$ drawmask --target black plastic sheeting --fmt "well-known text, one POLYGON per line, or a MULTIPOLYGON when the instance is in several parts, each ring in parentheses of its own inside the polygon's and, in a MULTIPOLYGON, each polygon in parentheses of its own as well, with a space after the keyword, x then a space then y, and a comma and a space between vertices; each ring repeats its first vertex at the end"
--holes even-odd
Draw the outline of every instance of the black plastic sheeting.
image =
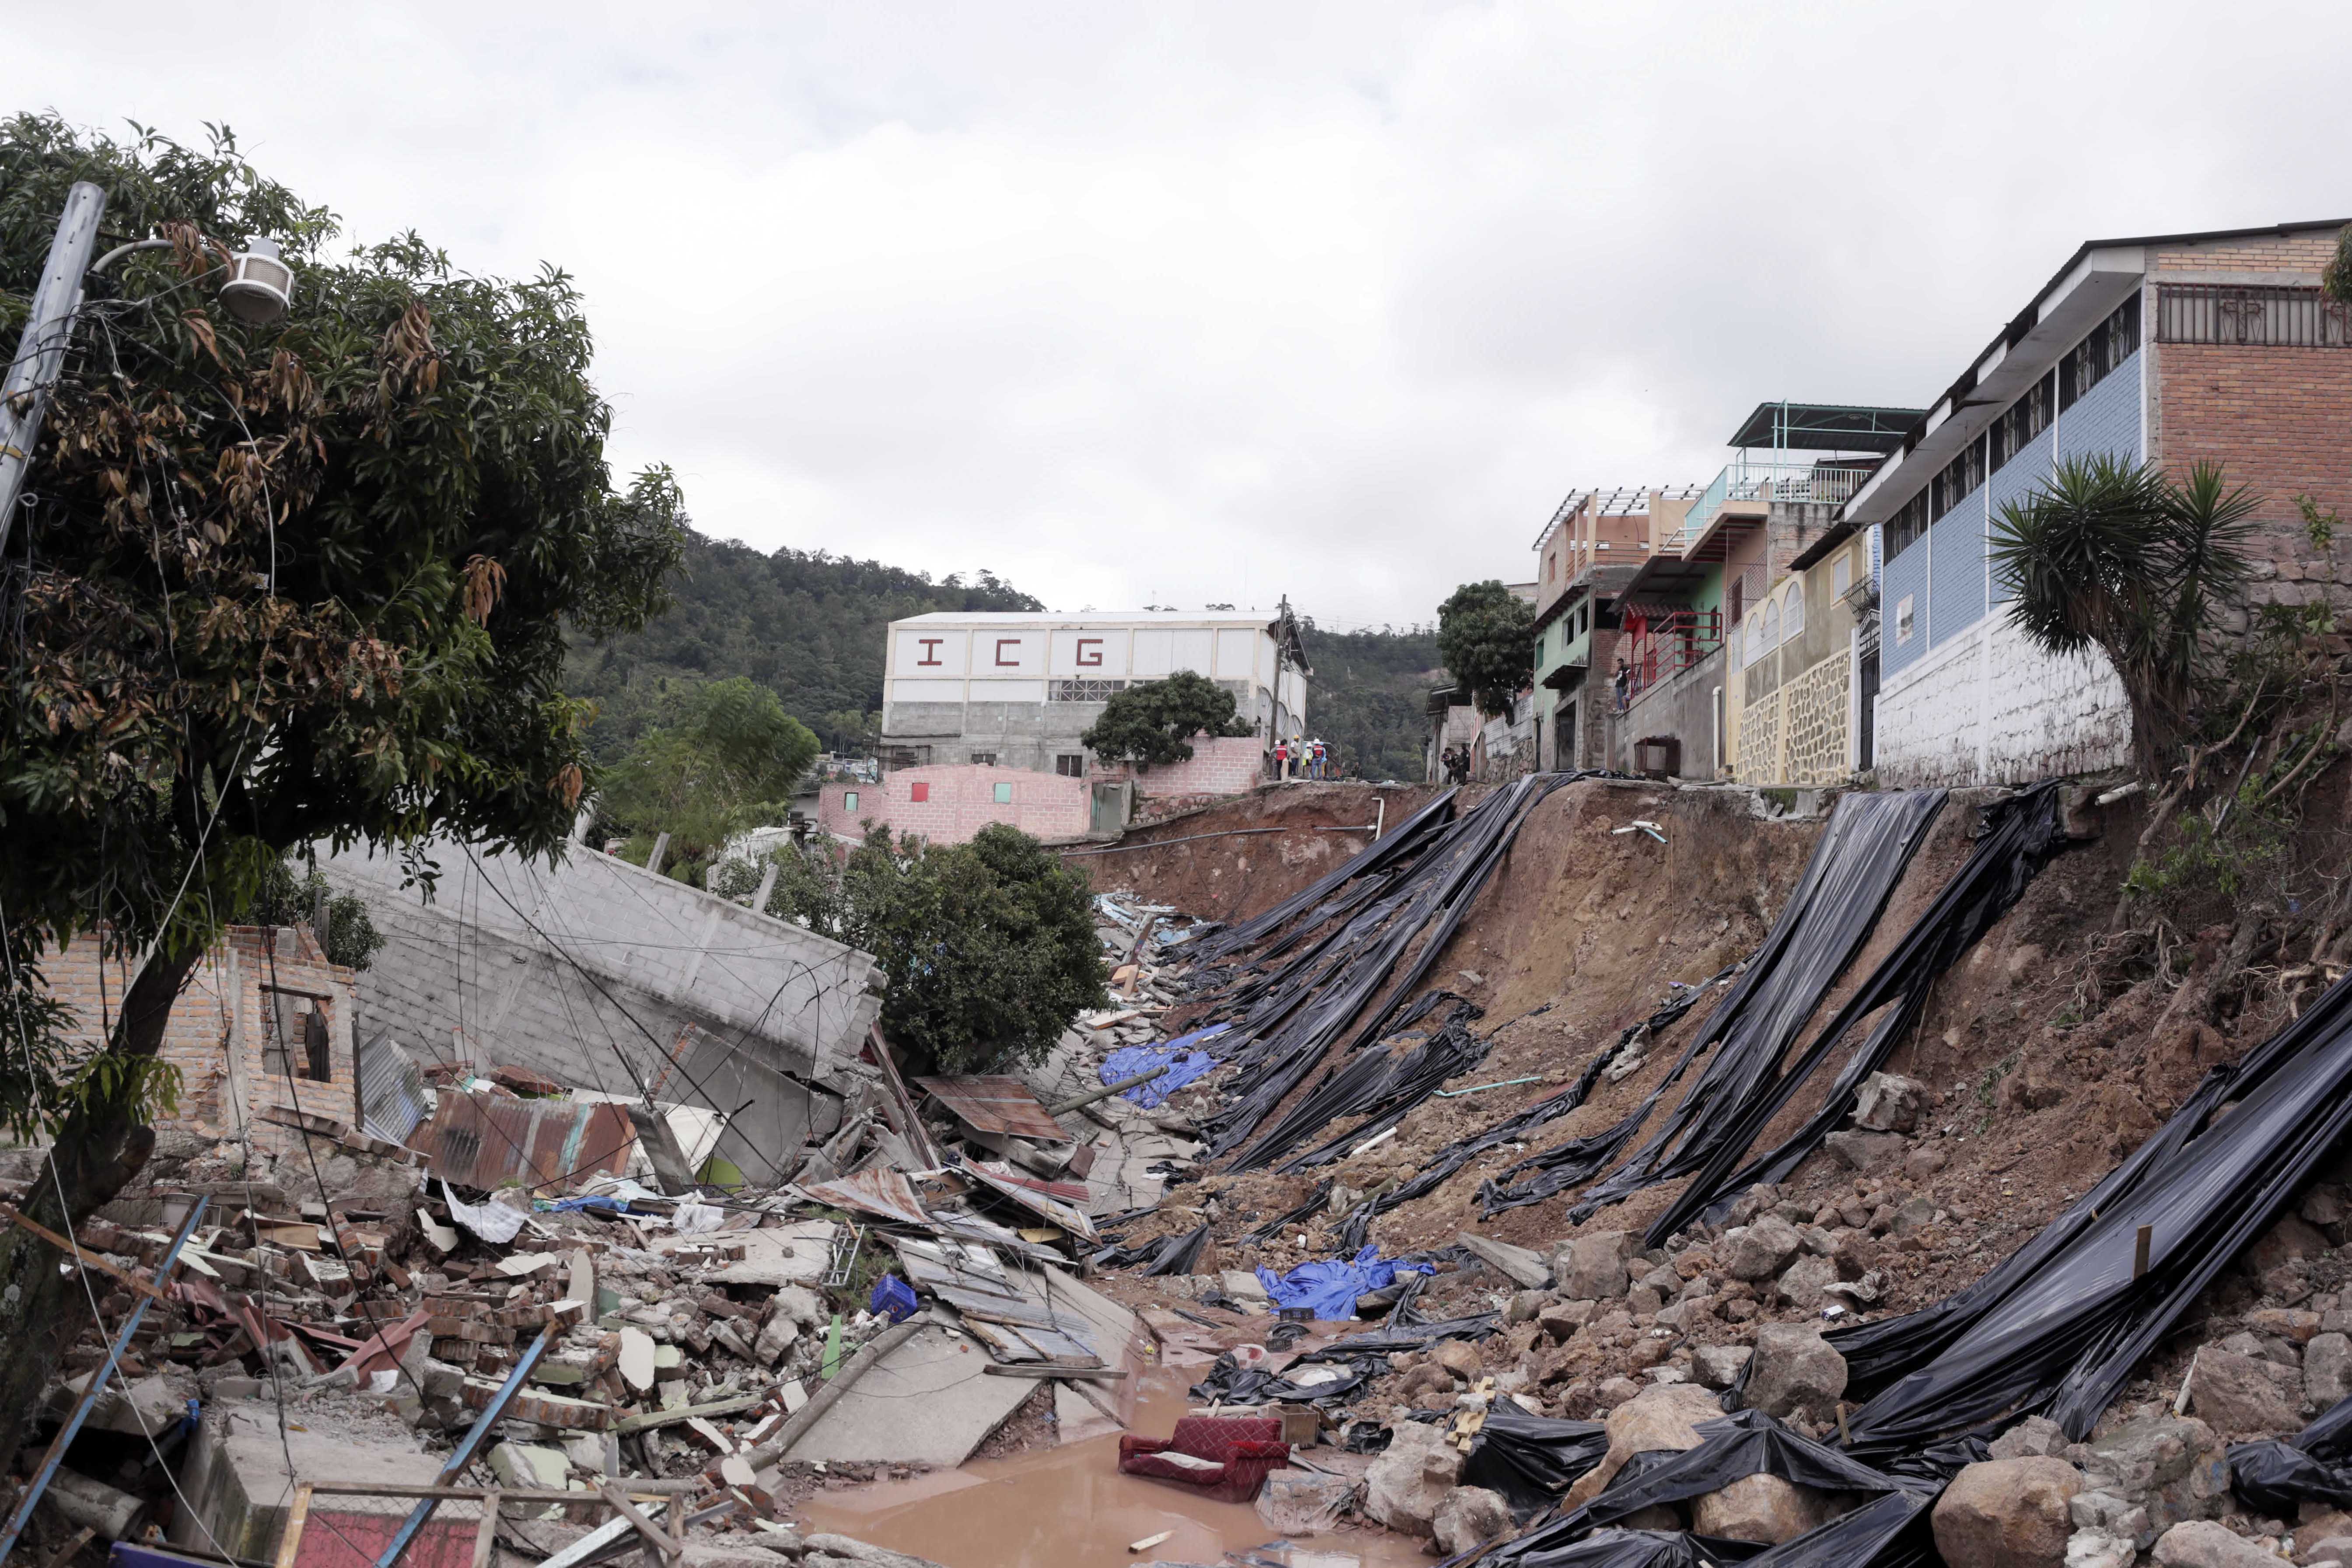
POLYGON ((1464 1463, 1460 1484, 1493 1489, 1507 1502, 1516 1521, 1522 1524, 1559 1500, 1563 1493, 1603 1458, 1609 1444, 1603 1423, 1547 1418, 1531 1415, 1507 1402, 1492 1406, 1464 1463))
POLYGON ((1583 1104, 1605 1068, 1637 1038, 1659 1034, 1684 1016, 1710 989, 1734 973, 1727 968, 1706 983, 1683 988, 1651 1015, 1622 1030, 1615 1042, 1597 1053, 1571 1085, 1438 1151, 1412 1180, 1361 1204, 1348 1215, 1339 1229, 1344 1251, 1352 1253, 1366 1244, 1370 1222, 1380 1215, 1429 1194, 1484 1152, 1523 1138, 1532 1130, 1572 1112, 1583 1104))
POLYGON ((2051 780, 1985 808, 1984 829, 1968 858, 1900 942, 1771 1089, 1748 1099, 1705 1168, 1648 1230, 1644 1244, 1657 1247, 1700 1214, 1717 1225, 1737 1197, 1756 1184, 1785 1181, 1850 1110, 1864 1079, 1880 1068, 1916 1026, 1936 982, 2011 909, 2049 861, 2071 844, 2063 826, 2062 784, 2051 780), (1856 1024, 1894 1003, 1843 1066, 1813 1117, 1778 1147, 1740 1165, 1745 1152, 1856 1024))
POLYGON ((1921 1527, 1938 1489, 1885 1473, 1801 1436, 1760 1412, 1743 1411, 1698 1426, 1699 1446, 1687 1450, 1636 1457, 1646 1462, 1627 1465, 1596 1498, 1493 1552, 1482 1562, 1516 1568, 1548 1568, 1585 1560, 1564 1553, 1581 1540, 1650 1507, 1687 1501, 1761 1472, 1818 1491, 1872 1497, 1872 1503, 1767 1552, 1684 1534, 1702 1558, 1732 1552, 1755 1552, 1747 1561, 1812 1568, 1846 1568, 1865 1563, 1886 1568, 1909 1560, 1897 1542, 1921 1527))
MULTIPOLYGON (((1203 1021, 1227 1020, 1234 1026, 1205 1044, 1239 1069, 1231 1084, 1234 1102, 1202 1124, 1216 1158, 1256 1139, 1260 1128, 1346 1035, 1351 1049, 1381 1037, 1406 1007, 1513 842, 1528 812, 1553 791, 1582 774, 1529 774, 1492 794, 1456 819, 1436 826, 1436 803, 1412 819, 1412 844, 1384 842, 1345 868, 1358 885, 1302 913, 1298 926, 1276 939, 1255 962, 1229 978, 1203 1021), (1305 950, 1269 972, 1265 966, 1295 944, 1305 950), (1357 868, 1374 856, 1383 857, 1377 867, 1357 868), (1308 937, 1325 924, 1328 933, 1308 937)), ((1300 1142, 1316 1129, 1292 1129, 1300 1142)))
POLYGON ((1190 944, 1194 963, 1208 964, 1250 946, 1327 900, 1351 881, 1387 868, 1398 859, 1425 848, 1432 836, 1453 820, 1457 789, 1446 788, 1412 816, 1384 836, 1362 854, 1354 857, 1285 902, 1245 921, 1204 932, 1190 944))
POLYGON ((2234 1445, 2228 1451, 2232 1488, 2250 1506, 2265 1514, 2288 1519, 2298 1517, 2300 1504, 2308 1501, 2336 1508, 2352 1508, 2352 1398, 2347 1398, 2330 1408, 2293 1438, 2234 1445))
MULTIPOLYGON (((1694 1037, 1664 1079, 1628 1116, 1611 1128, 1529 1157, 1481 1187, 1482 1211, 1488 1215, 1536 1203, 1591 1180, 1637 1134, 1657 1104, 1699 1056, 1713 1048, 1712 1058, 1663 1126, 1609 1176, 1585 1193, 1565 1215, 1571 1226, 1650 1185, 1696 1173, 1730 1146, 1752 1105, 1776 1092, 1780 1064, 1802 1026, 1869 937, 1879 915, 1948 798, 1943 790, 1850 795, 1839 802, 1798 886, 1747 970, 1694 1037)), ((1730 1157, 1745 1152, 1744 1138, 1730 1157)))
MULTIPOLYGON (((1444 1084, 1483 1063, 1491 1042, 1471 1035, 1468 1025, 1484 1015, 1475 1005, 1458 1000, 1440 1030, 1415 1045, 1395 1039, 1355 1056, 1311 1091, 1280 1126, 1305 1125, 1310 1131, 1341 1116, 1363 1118, 1342 1134, 1283 1163, 1281 1170, 1293 1173, 1343 1158, 1355 1145, 1392 1127, 1433 1095, 1444 1084)), ((1236 1173, 1255 1169, 1276 1158, 1297 1141, 1276 1129, 1235 1160, 1230 1168, 1236 1173)))
POLYGON ((1966 1446, 2029 1414, 2045 1414, 2080 1441, 2144 1357, 2219 1273, 2283 1215, 2352 1125, 2352 977, 2333 985, 2298 1018, 2231 1066, 2213 1069, 2171 1120, 2029 1243, 1969 1286, 1923 1310, 1829 1335, 1849 1364, 1849 1392, 1868 1399, 1848 1420, 1856 1457, 1960 1456, 1966 1446), (2135 1235, 2143 1225, 2152 1229, 2148 1270, 2134 1279, 2135 1235))
POLYGON ((1146 1276, 1178 1276, 1192 1274, 1210 1234, 1211 1225, 1205 1222, 1191 1233, 1177 1234, 1131 1246, 1102 1248, 1090 1258, 1095 1267, 1132 1268, 1145 1264, 1140 1272, 1146 1276))

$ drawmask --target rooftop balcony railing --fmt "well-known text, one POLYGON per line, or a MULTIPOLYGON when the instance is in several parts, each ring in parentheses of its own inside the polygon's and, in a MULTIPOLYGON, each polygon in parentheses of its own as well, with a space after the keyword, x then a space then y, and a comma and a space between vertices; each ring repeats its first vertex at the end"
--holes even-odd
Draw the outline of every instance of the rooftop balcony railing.
POLYGON ((1737 501, 1842 503, 1853 497, 1874 469, 1867 467, 1825 466, 1798 459, 1741 457, 1727 466, 1704 490, 1677 531, 1668 538, 1662 549, 1676 553, 1685 552, 1700 538, 1727 503, 1737 501))

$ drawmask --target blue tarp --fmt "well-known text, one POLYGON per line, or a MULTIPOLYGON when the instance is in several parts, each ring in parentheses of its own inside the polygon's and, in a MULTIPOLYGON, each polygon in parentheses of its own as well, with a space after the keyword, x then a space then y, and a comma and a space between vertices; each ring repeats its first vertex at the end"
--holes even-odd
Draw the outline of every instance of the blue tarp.
POLYGON ((1109 1054, 1098 1069, 1099 1081, 1107 1085, 1150 1071, 1166 1062, 1173 1062, 1169 1071, 1155 1079, 1122 1092, 1122 1097, 1147 1110, 1158 1107, 1172 1094, 1205 1075, 1217 1065, 1216 1059, 1203 1051, 1190 1048, 1198 1042, 1223 1032, 1230 1025, 1219 1024, 1160 1045, 1128 1047, 1109 1054))
POLYGON ((1360 1296, 1391 1286, 1400 1274, 1434 1274, 1434 1266, 1380 1259, 1377 1246, 1367 1246, 1351 1260, 1329 1260, 1302 1264, 1282 1277, 1261 1266, 1255 1271, 1271 1300, 1279 1308, 1309 1308, 1318 1321, 1345 1321, 1356 1318, 1355 1303, 1360 1296))

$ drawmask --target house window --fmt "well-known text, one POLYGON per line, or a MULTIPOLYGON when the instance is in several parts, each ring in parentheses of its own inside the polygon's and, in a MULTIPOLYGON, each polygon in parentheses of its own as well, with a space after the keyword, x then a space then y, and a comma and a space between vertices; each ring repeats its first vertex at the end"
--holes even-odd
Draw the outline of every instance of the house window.
POLYGON ((263 1056, 265 1074, 275 1079, 293 1078, 319 1081, 332 1081, 327 1016, 322 1000, 302 994, 266 987, 262 989, 263 1056))
POLYGON ((1056 773, 1062 776, 1076 778, 1084 776, 1085 767, 1085 758, 1083 753, 1062 753, 1056 755, 1056 773))
POLYGON ((2056 376, 2054 372, 2042 378, 1995 421, 1990 430, 1990 470, 1998 471, 2048 427, 2054 412, 2056 376))
POLYGON ((929 801, 929 784, 926 781, 918 781, 910 784, 910 802, 922 803, 929 801))
POLYGON ((1925 535, 1928 525, 1929 495, 1924 489, 1895 514, 1884 527, 1885 548, 1889 558, 1899 554, 1911 544, 1925 535))
POLYGON ((1906 595, 1897 602, 1895 616, 1896 639, 1898 643, 1906 643, 1912 639, 1915 634, 1915 596, 1906 595))
POLYGON ((1000 782, 993 785, 993 799, 996 804, 1012 804, 1013 785, 1009 782, 1000 782))
POLYGON ((1111 695, 1125 689, 1128 683, 1119 679, 1102 680, 1089 679, 1056 679, 1048 682, 1048 700, 1052 701, 1091 702, 1108 701, 1111 695))
POLYGON ((999 753, 993 752, 984 752, 975 751, 969 753, 970 763, 976 765, 996 765, 999 753))
POLYGON ((843 809, 848 813, 854 813, 858 809, 859 795, 856 790, 844 791, 843 799, 843 809))
POLYGON ((1803 582, 1800 578, 1792 586, 1787 596, 1782 626, 1783 639, 1794 639, 1802 632, 1804 622, 1803 582))
POLYGON ((1842 596, 1851 588, 1853 571, 1852 552, 1840 553, 1832 564, 1832 586, 1833 594, 1842 596))
POLYGON ((2057 374, 2059 406, 2062 411, 2070 407, 2138 349, 2140 341, 2140 295, 2136 289, 2115 310, 2060 361, 2057 374))

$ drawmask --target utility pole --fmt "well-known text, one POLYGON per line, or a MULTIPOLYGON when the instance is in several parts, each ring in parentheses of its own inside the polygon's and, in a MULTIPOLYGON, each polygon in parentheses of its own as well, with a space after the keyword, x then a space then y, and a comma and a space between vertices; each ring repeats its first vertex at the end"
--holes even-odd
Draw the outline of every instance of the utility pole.
POLYGON ((71 187, 33 299, 30 314, 0 390, 0 553, 4 555, 16 507, 28 470, 31 452, 37 443, 49 392, 58 378, 106 203, 105 194, 98 185, 79 181, 71 187))

